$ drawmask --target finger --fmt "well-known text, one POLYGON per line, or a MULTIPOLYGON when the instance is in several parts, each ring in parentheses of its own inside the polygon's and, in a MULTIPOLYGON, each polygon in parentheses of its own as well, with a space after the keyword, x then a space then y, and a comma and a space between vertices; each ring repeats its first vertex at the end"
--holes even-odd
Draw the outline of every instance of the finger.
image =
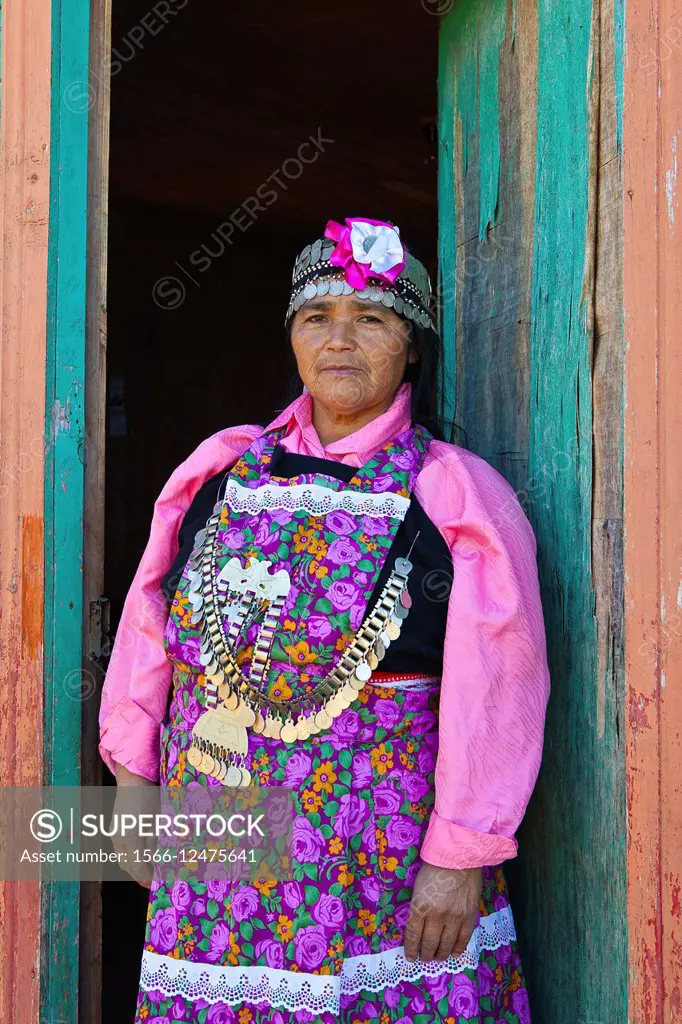
POLYGON ((454 947, 461 927, 461 923, 459 918, 455 918, 448 921, 443 930, 438 948, 435 955, 436 960, 443 961, 450 956, 454 947))
POLYGON ((405 928, 404 943, 405 956, 408 961, 416 960, 419 954, 419 947, 424 925, 424 917, 412 908, 405 928))
POLYGON ((425 961, 435 959, 436 952, 440 944, 443 930, 443 921, 437 917, 430 917, 426 919, 420 945, 420 958, 425 961))
POLYGON ((469 918, 464 920, 461 925, 456 940, 452 949, 452 955, 457 956, 464 952, 473 934, 476 919, 469 918))

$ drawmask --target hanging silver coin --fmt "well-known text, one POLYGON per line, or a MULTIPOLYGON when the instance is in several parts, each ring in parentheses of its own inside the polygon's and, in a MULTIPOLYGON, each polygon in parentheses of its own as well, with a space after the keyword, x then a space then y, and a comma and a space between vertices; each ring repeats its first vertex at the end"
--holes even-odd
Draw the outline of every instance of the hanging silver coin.
POLYGON ((390 638, 392 642, 397 640, 400 636, 401 632, 400 626, 395 623, 392 619, 389 619, 385 626, 385 631, 390 638))
POLYGON ((398 572, 404 575, 408 575, 412 571, 413 567, 412 563, 408 560, 400 557, 395 560, 395 567, 398 572))
POLYGON ((356 667, 354 671, 358 679, 365 681, 369 680, 371 674, 371 670, 369 666, 366 661, 361 661, 356 667))
POLYGON ((330 295, 337 296, 343 293, 343 283, 338 280, 334 280, 330 282, 329 291, 330 295))

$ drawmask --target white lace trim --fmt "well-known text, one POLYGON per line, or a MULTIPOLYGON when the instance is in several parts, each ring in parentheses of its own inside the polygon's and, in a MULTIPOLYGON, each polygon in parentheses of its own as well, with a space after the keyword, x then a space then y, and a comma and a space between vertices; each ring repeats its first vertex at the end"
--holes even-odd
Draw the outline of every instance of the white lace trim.
POLYGON ((176 959, 147 951, 143 953, 140 986, 145 991, 158 990, 166 998, 178 995, 190 1000, 202 999, 211 1004, 221 1002, 237 1007, 242 1002, 252 1003, 265 1002, 272 1008, 340 1013, 340 995, 354 995, 363 990, 377 992, 405 981, 415 982, 425 977, 434 977, 477 967, 481 950, 494 950, 517 939, 511 909, 506 907, 481 919, 462 955, 442 961, 406 961, 402 945, 381 953, 344 958, 342 972, 335 976, 312 974, 258 966, 221 966, 176 959))
POLYGON ((226 490, 226 502, 234 512, 247 512, 255 516, 264 510, 304 511, 311 515, 325 515, 335 510, 343 510, 358 516, 366 515, 374 518, 386 516, 403 520, 410 503, 410 499, 392 492, 372 492, 343 489, 336 491, 318 484, 299 484, 290 486, 266 484, 256 488, 245 487, 234 479, 229 479, 226 490))

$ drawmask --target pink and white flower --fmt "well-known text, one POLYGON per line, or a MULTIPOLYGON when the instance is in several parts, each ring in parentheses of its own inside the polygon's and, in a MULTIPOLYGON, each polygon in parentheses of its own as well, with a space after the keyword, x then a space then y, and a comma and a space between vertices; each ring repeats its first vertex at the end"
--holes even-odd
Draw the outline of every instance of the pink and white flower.
POLYGON ((338 242, 330 258, 330 265, 344 267, 346 280, 354 289, 363 290, 370 278, 375 278, 388 284, 393 284, 404 268, 406 251, 401 241, 398 228, 386 222, 365 218, 346 218, 345 226, 330 220, 325 229, 324 236, 338 242))

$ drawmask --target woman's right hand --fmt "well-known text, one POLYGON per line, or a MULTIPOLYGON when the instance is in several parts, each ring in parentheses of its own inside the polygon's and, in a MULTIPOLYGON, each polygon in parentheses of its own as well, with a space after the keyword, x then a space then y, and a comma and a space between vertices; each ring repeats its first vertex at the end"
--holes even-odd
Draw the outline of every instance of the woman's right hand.
MULTIPOLYGON (((156 848, 156 841, 154 837, 140 837, 130 833, 126 835, 113 835, 112 840, 115 852, 119 855, 120 867, 129 874, 142 886, 149 889, 152 881, 154 864, 152 860, 147 861, 143 860, 143 850, 148 849, 153 853, 156 848)), ((146 777, 135 774, 122 765, 115 763, 115 774, 117 785, 117 791, 113 814, 132 813, 131 801, 121 795, 122 788, 135 786, 157 788, 155 783, 146 777)), ((136 801, 135 811, 142 811, 144 801, 140 799, 138 808, 136 801)))

